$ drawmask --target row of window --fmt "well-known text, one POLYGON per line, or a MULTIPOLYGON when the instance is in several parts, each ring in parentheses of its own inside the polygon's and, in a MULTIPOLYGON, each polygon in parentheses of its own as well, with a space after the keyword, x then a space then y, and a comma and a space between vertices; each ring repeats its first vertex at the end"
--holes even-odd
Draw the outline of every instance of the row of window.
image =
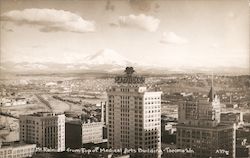
POLYGON ((145 105, 152 104, 161 104, 161 102, 159 101, 150 101, 148 102, 144 102, 145 105))
POLYGON ((161 98, 159 97, 146 97, 143 99, 148 100, 159 100, 161 98))
POLYGON ((145 105, 145 109, 160 109, 161 107, 161 105, 159 104, 157 105, 145 105))
POLYGON ((160 113, 162 111, 158 110, 145 110, 145 113, 158 113, 156 112, 160 113))
POLYGON ((151 123, 143 125, 146 127, 144 128, 151 127, 155 127, 160 126, 160 123, 151 123))
POLYGON ((148 114, 145 114, 144 118, 147 120, 148 119, 158 119, 159 122, 161 115, 158 111, 158 113, 150 114, 152 113, 148 114))

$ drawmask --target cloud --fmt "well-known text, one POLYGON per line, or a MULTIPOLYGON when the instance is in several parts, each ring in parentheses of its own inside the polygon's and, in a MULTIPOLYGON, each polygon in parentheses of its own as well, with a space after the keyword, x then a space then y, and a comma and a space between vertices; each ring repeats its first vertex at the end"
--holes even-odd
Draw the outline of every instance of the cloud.
POLYGON ((184 38, 179 36, 175 33, 174 32, 170 32, 168 33, 164 32, 163 34, 160 42, 162 43, 169 44, 184 44, 188 43, 188 40, 184 38))
POLYGON ((233 18, 237 17, 235 16, 237 15, 233 12, 229 12, 228 15, 228 17, 233 18))
POLYGON ((150 32, 154 32, 158 29, 160 22, 160 20, 151 16, 147 16, 143 14, 138 15, 138 16, 132 14, 128 16, 120 16, 119 19, 119 25, 121 26, 136 27, 150 32))
POLYGON ((0 66, 0 70, 6 70, 6 68, 2 66, 0 66))
POLYGON ((73 65, 67 65, 66 68, 69 69, 74 69, 76 67, 73 65))
POLYGON ((22 24, 36 24, 42 27, 41 31, 47 32, 58 31, 63 31, 78 32, 82 33, 87 32, 91 32, 95 31, 95 22, 93 21, 88 21, 83 19, 83 18, 76 14, 72 13, 68 11, 51 9, 41 9, 31 8, 33 9, 15 10, 7 12, 6 12, 1 15, 1 19, 4 20, 22 24))
POLYGON ((211 48, 219 48, 219 44, 215 43, 213 43, 212 45, 211 43, 211 48))
POLYGON ((5 27, 5 26, 0 27, 7 32, 14 32, 13 29, 5 27))
POLYGON ((23 64, 18 64, 15 66, 14 67, 15 69, 30 70, 36 69, 43 70, 48 69, 48 66, 42 64, 32 63, 27 63, 23 64))

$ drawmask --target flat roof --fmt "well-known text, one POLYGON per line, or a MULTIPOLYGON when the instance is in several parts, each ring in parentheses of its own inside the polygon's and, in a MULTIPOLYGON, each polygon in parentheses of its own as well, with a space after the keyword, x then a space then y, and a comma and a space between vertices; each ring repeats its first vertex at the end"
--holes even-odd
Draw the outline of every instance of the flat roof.
POLYGON ((42 117, 56 116, 61 115, 65 115, 63 113, 59 113, 47 112, 39 112, 35 113, 26 115, 20 115, 23 116, 29 116, 42 117))
POLYGON ((221 129, 234 128, 234 126, 229 124, 221 124, 221 123, 216 126, 212 127, 213 126, 206 126, 208 127, 204 126, 196 126, 188 125, 179 123, 175 126, 177 127, 181 127, 188 128, 188 127, 192 128, 196 129, 194 128, 199 129, 207 129, 212 130, 221 129))
POLYGON ((6 142, 2 143, 0 150, 1 150, 1 148, 15 147, 28 146, 35 145, 36 147, 36 144, 29 144, 22 142, 6 142))
POLYGON ((73 119, 71 120, 67 120, 66 123, 71 124, 81 125, 84 124, 91 124, 102 123, 104 122, 98 122, 92 121, 93 122, 83 121, 79 119, 73 119))

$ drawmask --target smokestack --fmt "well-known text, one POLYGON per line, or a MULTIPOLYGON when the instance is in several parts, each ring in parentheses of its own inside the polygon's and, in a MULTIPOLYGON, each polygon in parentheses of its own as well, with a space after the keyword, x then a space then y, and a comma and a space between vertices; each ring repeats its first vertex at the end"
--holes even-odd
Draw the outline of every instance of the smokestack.
POLYGON ((104 113, 104 106, 102 102, 101 103, 101 122, 104 122, 104 116, 105 118, 104 113))

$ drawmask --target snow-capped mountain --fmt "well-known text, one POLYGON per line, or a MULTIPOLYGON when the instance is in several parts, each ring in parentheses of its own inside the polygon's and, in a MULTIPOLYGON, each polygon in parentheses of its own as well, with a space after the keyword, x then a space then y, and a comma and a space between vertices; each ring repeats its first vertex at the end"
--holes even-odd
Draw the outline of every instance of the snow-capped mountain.
POLYGON ((108 65, 119 66, 123 66, 121 67, 127 66, 133 64, 129 60, 121 55, 115 51, 111 49, 104 49, 92 55, 86 57, 84 61, 85 64, 90 66, 103 65, 108 65))
POLYGON ((128 59, 123 56, 114 50, 110 49, 103 49, 99 51, 86 57, 78 64, 74 64, 74 68, 76 68, 80 70, 97 71, 102 71, 111 72, 123 70, 126 66, 132 66, 139 65, 138 63, 132 62, 128 59))
POLYGON ((199 72, 207 72, 209 71, 226 73, 234 71, 242 74, 249 73, 249 69, 237 68, 222 68, 224 67, 216 69, 210 67, 206 68, 196 67, 192 68, 178 67, 175 68, 171 67, 162 67, 155 65, 147 65, 142 63, 136 62, 129 60, 117 52, 111 49, 104 49, 85 57, 78 58, 77 61, 73 62, 64 63, 60 62, 50 62, 52 61, 44 62, 21 62, 17 63, 13 62, 2 62, 0 65, 0 73, 6 72, 23 73, 68 73, 81 72, 79 73, 86 72, 122 72, 126 66, 131 66, 135 67, 136 71, 141 73, 145 73, 160 74, 178 72, 176 73, 199 72))
POLYGON ((78 71, 76 72, 91 71, 97 71, 110 72, 122 70, 127 66, 132 66, 139 65, 138 63, 132 62, 115 51, 111 49, 105 49, 98 51, 98 52, 85 57, 73 63, 68 63, 46 62, 26 62, 16 63, 10 62, 3 64, 6 67, 10 70, 14 72, 30 72, 28 71, 37 72, 35 71, 42 72, 73 72, 78 71))

